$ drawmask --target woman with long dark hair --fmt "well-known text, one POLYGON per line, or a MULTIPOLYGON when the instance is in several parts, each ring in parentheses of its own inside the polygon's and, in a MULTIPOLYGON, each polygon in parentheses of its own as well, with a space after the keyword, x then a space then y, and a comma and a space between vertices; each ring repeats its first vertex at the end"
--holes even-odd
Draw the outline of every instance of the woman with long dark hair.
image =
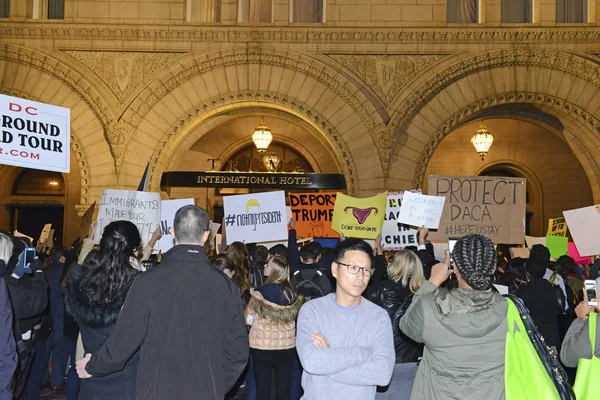
MULTIPOLYGON (((72 315, 80 328, 85 353, 95 353, 103 344, 110 334, 125 300, 127 293, 139 271, 132 267, 130 260, 140 245, 141 239, 138 229, 133 223, 126 221, 115 221, 106 226, 102 235, 99 251, 84 264, 74 267, 67 279, 65 288, 67 312, 72 315)), ((81 381, 79 400, 135 400, 135 383, 139 356, 135 355, 121 371, 104 377, 95 377, 81 381)))
POLYGON ((237 285, 242 295, 249 287, 249 276, 251 263, 249 253, 245 245, 241 242, 232 242, 227 248, 225 255, 232 261, 235 266, 235 272, 232 278, 237 285))
POLYGON ((304 301, 302 295, 298 298, 290 282, 290 269, 286 260, 277 254, 269 259, 263 273, 267 276, 266 284, 255 290, 251 288, 251 298, 245 313, 247 317, 247 323, 251 325, 249 342, 256 382, 256 400, 269 400, 271 396, 271 372, 274 368, 275 376, 276 399, 281 400, 288 400, 290 396, 290 383, 296 343, 295 326, 299 310, 304 301))

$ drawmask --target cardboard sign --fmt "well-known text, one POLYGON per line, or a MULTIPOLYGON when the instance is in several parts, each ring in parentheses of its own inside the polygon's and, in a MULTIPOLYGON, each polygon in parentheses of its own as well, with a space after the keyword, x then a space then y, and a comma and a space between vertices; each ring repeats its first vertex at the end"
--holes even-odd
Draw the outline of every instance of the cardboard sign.
POLYGON ((296 223, 297 236, 328 237, 339 237, 339 234, 332 229, 331 225, 336 197, 337 193, 333 192, 325 193, 288 193, 292 216, 296 223))
MULTIPOLYGON (((403 190, 399 192, 389 192, 387 198, 386 211, 382 228, 382 247, 387 250, 396 250, 401 249, 407 246, 418 246, 417 230, 412 228, 408 225, 402 224, 398 220, 404 194, 403 190)), ((420 190, 415 192, 420 194, 420 190)))
POLYGON ((195 203, 193 198, 184 199, 166 200, 161 201, 161 215, 160 228, 162 236, 158 243, 158 249, 164 254, 174 246, 174 239, 170 233, 170 229, 173 225, 176 212, 182 207, 188 205, 194 205, 195 203))
POLYGON ((333 229, 344 236, 349 237, 375 239, 381 230, 385 214, 387 195, 387 191, 376 196, 368 198, 354 198, 338 192, 334 209, 332 225, 333 229))
POLYGON ((600 205, 596 205, 563 212, 570 231, 574 241, 581 256, 590 256, 600 254, 600 229, 600 205))
POLYGON ((50 249, 54 248, 54 236, 55 230, 53 229, 51 229, 49 233, 48 237, 45 244, 45 247, 52 248, 50 249))
POLYGON ((259 193, 245 195, 227 196, 223 198, 224 206, 226 235, 227 245, 237 241, 248 243, 253 243, 286 239, 288 235, 286 218, 287 214, 285 199, 285 194, 282 190, 273 192, 259 193))
POLYGON ((53 224, 45 224, 43 229, 41 233, 38 241, 37 244, 38 247, 45 244, 49 236, 52 225, 53 224))
POLYGON ((448 176, 431 175, 428 180, 429 194, 437 196, 445 196, 446 200, 438 232, 429 232, 429 238, 433 241, 445 241, 449 237, 459 237, 471 234, 479 234, 489 237, 494 243, 515 244, 522 244, 524 239, 525 225, 526 190, 525 179, 521 178, 486 177, 448 176))
POLYGON ((528 248, 522 248, 514 247, 509 249, 510 251, 511 259, 518 258, 529 258, 530 253, 530 249, 528 248))
POLYGON ((592 262, 591 257, 582 257, 579 252, 574 242, 569 242, 568 245, 568 253, 574 260, 576 264, 592 264, 592 262))
POLYGON ((96 204, 96 200, 85 212, 81 217, 80 220, 79 237, 83 238, 87 237, 92 220, 93 215, 96 204))
POLYGON ((550 250, 551 258, 557 259, 562 256, 567 254, 568 244, 568 238, 564 237, 556 236, 546 236, 546 247, 550 250))
POLYGON ((407 192, 404 197, 400 211, 399 217, 399 221, 408 225, 419 227, 423 226, 429 229, 438 229, 446 198, 443 196, 431 196, 415 193, 407 192))
POLYGON ((0 95, 0 118, 2 122, 0 132, 0 162, 3 164, 50 171, 70 173, 70 109, 4 95, 0 95))
POLYGON ((549 219, 548 229, 547 236, 558 236, 565 237, 567 232, 567 225, 566 221, 564 217, 558 217, 560 218, 549 219))
POLYGON ((220 223, 216 223, 212 221, 211 220, 209 227, 210 231, 209 240, 209 249, 211 250, 215 250, 215 241, 217 233, 221 225, 220 223))
POLYGON ((98 223, 94 239, 94 243, 99 243, 105 227, 111 222, 121 220, 126 220, 132 222, 137 226, 141 236, 143 246, 145 246, 150 240, 154 231, 160 226, 161 216, 161 204, 160 193, 131 191, 123 190, 105 189, 102 196, 98 214, 98 223))
POLYGON ((539 244, 546 246, 546 237, 539 237, 525 236, 525 240, 527 245, 527 248, 531 249, 534 245, 539 244))

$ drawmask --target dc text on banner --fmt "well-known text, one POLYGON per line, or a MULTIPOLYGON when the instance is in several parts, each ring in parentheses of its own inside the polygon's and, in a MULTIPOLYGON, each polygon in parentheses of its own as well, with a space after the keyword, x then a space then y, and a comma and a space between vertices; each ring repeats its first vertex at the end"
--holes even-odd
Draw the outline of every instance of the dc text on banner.
POLYGON ((4 95, 0 95, 0 163, 10 165, 36 169, 70 173, 70 109, 4 95))

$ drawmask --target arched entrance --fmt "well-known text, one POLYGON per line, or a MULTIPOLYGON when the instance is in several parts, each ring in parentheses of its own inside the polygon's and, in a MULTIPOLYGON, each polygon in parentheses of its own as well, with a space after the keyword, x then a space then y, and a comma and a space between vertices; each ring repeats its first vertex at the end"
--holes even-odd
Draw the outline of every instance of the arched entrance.
MULTIPOLYGON (((464 124, 449 132, 439 143, 431 157, 425 176, 434 175, 460 175, 475 176, 479 175, 524 177, 527 181, 527 233, 534 236, 545 236, 549 218, 555 218, 562 215, 562 211, 590 205, 593 201, 591 188, 586 173, 566 141, 554 132, 554 128, 543 122, 522 118, 490 117, 484 120, 488 128, 494 137, 494 142, 484 161, 480 159, 470 141, 482 120, 477 119, 464 124)), ((425 191, 427 179, 424 183, 425 191)))

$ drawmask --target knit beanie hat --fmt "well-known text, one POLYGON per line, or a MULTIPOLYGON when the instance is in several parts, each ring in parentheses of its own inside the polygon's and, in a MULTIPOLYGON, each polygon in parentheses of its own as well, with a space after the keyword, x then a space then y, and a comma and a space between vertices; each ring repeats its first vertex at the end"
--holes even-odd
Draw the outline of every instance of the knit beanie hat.
POLYGON ((463 278, 469 286, 476 290, 486 290, 491 288, 493 281, 493 274, 497 265, 497 256, 495 248, 491 240, 483 235, 473 234, 464 237, 458 240, 455 245, 452 252, 452 256, 457 267, 463 278))

